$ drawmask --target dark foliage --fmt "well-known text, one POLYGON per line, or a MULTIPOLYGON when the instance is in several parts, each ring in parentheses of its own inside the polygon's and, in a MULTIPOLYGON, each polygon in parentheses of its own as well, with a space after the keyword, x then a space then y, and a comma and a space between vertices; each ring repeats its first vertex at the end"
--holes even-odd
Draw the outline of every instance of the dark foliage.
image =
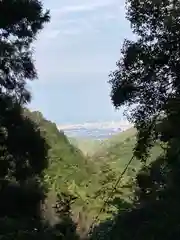
MULTIPOLYGON (((72 220, 71 213, 71 206, 74 198, 69 195, 59 195, 54 202, 56 202, 54 215, 53 218, 56 217, 56 221, 52 224, 50 219, 47 214, 43 214, 46 210, 45 205, 47 201, 47 192, 46 185, 44 182, 44 173, 47 168, 50 161, 48 154, 50 146, 49 145, 44 137, 44 132, 42 126, 38 124, 42 122, 34 114, 25 109, 23 109, 17 104, 13 104, 11 97, 5 97, 2 106, 1 127, 2 131, 1 144, 1 156, 0 167, 1 171, 0 186, 0 220, 1 224, 0 233, 1 239, 39 239, 39 238, 51 240, 58 239, 79 239, 79 238, 76 232, 76 226, 72 220)), ((49 208, 53 209, 53 203, 49 203, 49 208)))
MULTIPOLYGON (((29 102, 31 98, 26 86, 27 80, 33 80, 37 78, 37 74, 34 64, 32 43, 36 38, 37 34, 49 20, 49 11, 44 11, 41 1, 35 0, 2 0, 0 3, 0 226, 0 239, 4 240, 11 239, 49 239, 65 239, 61 229, 54 226, 50 226, 49 219, 44 219, 43 212, 47 190, 44 183, 44 171, 47 169, 49 160, 48 157, 49 144, 45 138, 38 122, 38 117, 35 122, 30 118, 25 109, 23 109, 23 104, 29 102)), ((63 226, 63 221, 58 225, 63 226)), ((75 229, 71 236, 75 234, 75 229)))
POLYGON ((148 167, 144 167, 137 176, 137 185, 135 191, 135 197, 132 206, 127 211, 119 213, 111 222, 110 230, 106 231, 106 223, 102 223, 99 227, 102 231, 103 235, 95 239, 127 239, 148 239, 161 239, 166 240, 175 239, 179 239, 180 235, 179 205, 180 195, 179 189, 180 149, 180 134, 178 125, 180 118, 180 106, 179 102, 180 96, 180 50, 179 46, 180 38, 180 2, 176 0, 172 1, 168 0, 127 0, 127 17, 131 24, 133 31, 138 37, 136 41, 131 41, 125 40, 122 50, 122 56, 120 60, 117 64, 117 70, 112 73, 110 81, 112 88, 111 98, 115 107, 118 108, 124 105, 131 107, 128 116, 137 129, 137 142, 134 153, 136 157, 146 161, 150 149, 157 141, 161 142, 163 147, 163 152, 161 156, 148 167))
POLYGON ((26 84, 27 80, 33 80, 37 76, 32 57, 32 52, 31 42, 35 39, 37 34, 43 27, 44 23, 49 21, 49 11, 43 12, 43 7, 40 1, 32 0, 2 0, 0 3, 0 184, 1 188, 0 193, 1 196, 0 201, 0 217, 7 217, 23 215, 34 217, 38 217, 37 209, 40 210, 39 204, 43 197, 42 188, 40 185, 42 173, 47 166, 47 155, 48 145, 45 140, 41 135, 37 125, 24 115, 21 105, 30 101, 30 94, 26 88, 26 84))
POLYGON ((26 81, 35 79, 37 76, 33 61, 32 56, 33 51, 31 45, 32 41, 36 38, 37 33, 43 28, 44 23, 49 21, 49 13, 47 10, 44 14, 42 3, 37 0, 2 0, 0 3, 0 94, 4 92, 11 96, 15 96, 19 103, 24 103, 30 100, 30 94, 26 88, 26 81))
MULTIPOLYGON (((138 39, 136 42, 125 40, 122 50, 122 58, 117 64, 117 70, 112 73, 110 81, 112 88, 112 93, 111 95, 113 103, 117 108, 125 104, 132 107, 133 109, 130 115, 131 119, 134 123, 138 131, 138 140, 136 150, 136 155, 140 157, 146 157, 148 149, 156 139, 161 137, 165 141, 169 140, 164 138, 164 128, 160 130, 156 125, 162 118, 168 123, 171 121, 175 121, 175 116, 178 114, 180 82, 180 74, 179 70, 180 64, 179 60, 180 54, 179 48, 180 32, 180 5, 179 1, 160 0, 156 1, 152 0, 143 1, 135 0, 127 1, 127 17, 131 23, 132 28, 134 33, 138 35, 138 39)), ((172 139, 172 129, 165 128, 172 139)), ((176 127, 176 136, 179 131, 176 127)), ((173 126, 171 122, 168 127, 173 126)))
POLYGON ((47 157, 48 145, 43 137, 42 137, 37 125, 33 123, 30 119, 24 116, 22 108, 8 96, 1 96, 1 100, 0 105, 1 109, 0 122, 1 137, 0 150, 0 208, 0 219, 2 228, 0 230, 1 239, 13 239, 11 238, 21 239, 21 238, 16 231, 23 235, 34 234, 34 228, 36 228, 40 225, 42 203, 43 203, 45 195, 45 190, 43 186, 43 171, 48 166, 47 157))
POLYGON ((1 166, 0 177, 8 179, 14 179, 19 182, 24 181, 35 176, 39 176, 44 169, 48 165, 47 161, 47 157, 48 145, 45 140, 41 135, 39 127, 27 117, 23 115, 23 110, 17 103, 13 103, 11 97, 4 96, 4 98, 1 97, 0 108, 1 108, 0 125, 1 134, 0 155, 0 162, 1 166))

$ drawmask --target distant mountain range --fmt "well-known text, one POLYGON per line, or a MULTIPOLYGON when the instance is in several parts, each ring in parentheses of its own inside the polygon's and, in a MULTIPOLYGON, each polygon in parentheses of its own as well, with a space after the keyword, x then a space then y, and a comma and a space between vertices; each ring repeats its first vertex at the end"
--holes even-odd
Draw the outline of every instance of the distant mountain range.
POLYGON ((62 130, 68 137, 79 138, 86 138, 97 139, 101 140, 106 139, 110 137, 115 134, 119 133, 127 129, 132 127, 132 125, 127 121, 121 121, 117 122, 111 121, 113 122, 97 122, 85 123, 81 124, 63 125, 58 126, 59 130, 62 130))

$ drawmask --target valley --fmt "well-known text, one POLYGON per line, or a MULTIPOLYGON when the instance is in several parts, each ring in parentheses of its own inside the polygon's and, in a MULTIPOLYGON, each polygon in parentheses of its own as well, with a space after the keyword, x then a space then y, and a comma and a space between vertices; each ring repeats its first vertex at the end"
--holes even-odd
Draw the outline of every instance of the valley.
POLYGON ((134 0, 121 1, 115 0, 59 1, 23 0, 0 0, 0 227, 0 240, 171 240, 180 239, 180 134, 179 130, 180 106, 180 1, 134 0), (125 120, 125 116, 133 125, 125 120))
MULTIPOLYGON (((63 131, 59 131, 55 124, 45 119, 41 113, 37 112, 29 113, 30 118, 38 124, 45 134, 45 137, 50 145, 50 148, 48 153, 49 165, 45 172, 45 181, 47 185, 50 196, 70 196, 75 199, 71 202, 72 218, 78 224, 80 224, 79 228, 87 233, 87 232, 93 221, 94 217, 98 216, 97 222, 110 218, 120 210, 118 205, 113 202, 123 200, 130 204, 133 196, 133 188, 136 175, 142 166, 142 163, 138 160, 134 159, 130 165, 122 180, 118 186, 114 194, 110 198, 103 211, 99 214, 104 202, 111 194, 112 189, 121 173, 129 160, 132 157, 136 139, 136 133, 135 129, 131 128, 120 133, 112 136, 107 139, 101 140, 85 138, 68 138, 63 131)), ((160 151, 160 148, 157 148, 157 153, 153 157, 154 160, 160 151)), ((55 201, 56 197, 52 200, 55 201)), ((50 216, 53 218, 56 216, 50 216)))
MULTIPOLYGON (((78 239, 74 236, 78 234, 82 240, 92 230, 91 237, 96 240, 99 239, 93 235, 96 228, 99 224, 109 221, 112 223, 113 219, 120 214, 131 209, 134 199, 137 186, 136 179, 137 175, 141 169, 154 161, 161 152, 161 148, 157 143, 153 149, 146 163, 134 158, 118 183, 116 183, 133 155, 133 151, 136 141, 136 129, 130 128, 105 139, 101 140, 90 138, 74 138, 67 136, 64 132, 59 130, 56 124, 46 119, 41 112, 36 111, 32 112, 25 108, 23 108, 20 124, 17 129, 19 134, 14 141, 16 145, 17 156, 30 162, 22 169, 17 177, 22 181, 23 172, 31 173, 32 166, 39 175, 28 176, 24 183, 28 188, 32 188, 28 193, 35 197, 37 193, 45 197, 40 201, 43 203, 41 217, 43 221, 48 223, 51 227, 50 235, 56 234, 58 225, 62 229, 58 231, 63 233, 64 239, 78 239), (32 146, 27 153, 22 152, 21 146, 23 145, 26 150, 26 142, 32 146), (34 160, 34 153, 39 162, 32 162, 32 156, 34 160), (28 142, 24 140, 28 131, 28 142), (30 191, 37 191, 35 193, 30 191)), ((4 224, 14 221, 14 217, 10 215, 7 219, 4 224)), ((39 234, 48 236, 43 225, 39 234)), ((10 148, 4 156, 6 158, 11 156, 10 148)), ((14 181, 13 176, 9 175, 9 181, 12 185, 14 181)), ((16 224, 18 229, 22 225, 20 219, 16 224)), ((24 205, 30 207, 30 203, 24 199, 24 205)), ((29 218, 25 221, 29 225, 29 218)), ((15 197, 8 198, 14 201, 15 197)), ((13 204, 8 202, 8 207, 13 204)), ((12 136, 16 136, 13 131, 12 136)), ((18 211, 16 206, 14 211, 18 211)))
POLYGON ((70 125, 58 126, 58 129, 62 130, 68 138, 71 143, 77 147, 84 153, 88 155, 92 155, 100 146, 106 144, 104 143, 109 142, 121 133, 126 131, 131 128, 132 128, 132 126, 129 122, 125 121, 118 121, 120 122, 115 122, 89 123, 74 125, 70 125))

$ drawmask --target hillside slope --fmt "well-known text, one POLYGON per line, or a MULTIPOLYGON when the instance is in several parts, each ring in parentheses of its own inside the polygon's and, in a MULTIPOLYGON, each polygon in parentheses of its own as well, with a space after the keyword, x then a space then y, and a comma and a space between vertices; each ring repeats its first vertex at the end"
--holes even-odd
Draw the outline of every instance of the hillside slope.
MULTIPOLYGON (((133 150, 135 146, 136 140, 136 131, 133 127, 119 134, 115 135, 111 138, 107 140, 104 141, 100 146, 98 150, 94 153, 93 157, 94 159, 108 162, 112 167, 113 168, 122 169, 127 163, 133 155, 133 150)), ((156 144, 156 145, 151 151, 150 157, 147 163, 153 161, 160 154, 161 150, 160 145, 156 144)), ((132 163, 133 167, 137 167, 137 165, 141 165, 139 160, 135 159, 134 159, 132 163)))
POLYGON ((122 142, 128 138, 134 137, 136 132, 134 128, 129 128, 131 129, 126 130, 107 139, 103 140, 96 139, 82 138, 69 138, 70 143, 77 147, 79 149, 86 155, 91 156, 104 149, 108 147, 111 147, 112 144, 114 144, 122 142))
POLYGON ((26 110, 24 113, 38 125, 50 148, 48 152, 49 166, 47 171, 50 176, 49 180, 50 180, 53 187, 59 189, 59 191, 65 188, 67 190, 68 186, 73 182, 74 182, 78 185, 82 184, 88 177, 90 170, 91 172, 91 167, 88 163, 87 160, 79 149, 70 143, 68 139, 63 132, 59 132, 58 128, 57 128, 56 124, 50 121, 46 120, 40 112, 31 112, 26 110))
POLYGON ((95 139, 79 138, 69 138, 70 143, 72 144, 83 152, 84 155, 92 156, 100 147, 103 141, 95 139))
MULTIPOLYGON (((46 172, 46 180, 50 189, 50 196, 52 199, 52 193, 61 194, 65 193, 74 196, 76 199, 72 205, 72 209, 74 218, 80 214, 82 219, 81 223, 83 228, 87 229, 102 207, 106 198, 107 198, 127 162, 128 162, 132 155, 135 142, 135 129, 130 129, 115 136, 114 136, 108 140, 98 142, 98 145, 95 140, 94 143, 89 147, 89 141, 84 141, 86 149, 91 148, 92 150, 91 155, 87 156, 78 149, 78 145, 76 141, 72 139, 69 140, 64 134, 57 129, 56 124, 46 120, 40 112, 31 112, 27 111, 27 115, 35 122, 38 124, 50 147, 48 154, 49 166, 46 172)), ((141 164, 139 160, 134 160, 121 182, 117 187, 118 191, 111 197, 111 202, 113 202, 113 198, 129 199, 132 194, 131 188, 125 189, 124 184, 129 183, 140 168, 141 164), (132 176, 132 168, 136 170, 132 176)), ((105 219, 111 216, 118 209, 111 203, 109 202, 104 211, 100 214, 99 219, 105 219)), ((159 148, 157 152, 159 154, 159 148)))

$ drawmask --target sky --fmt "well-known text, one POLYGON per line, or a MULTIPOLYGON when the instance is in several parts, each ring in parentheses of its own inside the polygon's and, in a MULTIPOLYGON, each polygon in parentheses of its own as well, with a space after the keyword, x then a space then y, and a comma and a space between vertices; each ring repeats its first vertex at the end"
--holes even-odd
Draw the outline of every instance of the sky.
POLYGON ((50 9, 51 15, 51 21, 45 27, 39 35, 35 43, 35 52, 34 57, 39 79, 29 84, 28 86, 32 93, 32 101, 29 109, 41 111, 45 117, 59 124, 74 124, 86 122, 115 121, 122 119, 122 110, 116 112, 111 104, 110 95, 110 86, 108 83, 109 73, 115 69, 117 60, 120 58, 120 50, 122 46, 124 38, 130 39, 132 35, 128 21, 125 18, 125 9, 124 0, 44 0, 44 7, 50 9))

